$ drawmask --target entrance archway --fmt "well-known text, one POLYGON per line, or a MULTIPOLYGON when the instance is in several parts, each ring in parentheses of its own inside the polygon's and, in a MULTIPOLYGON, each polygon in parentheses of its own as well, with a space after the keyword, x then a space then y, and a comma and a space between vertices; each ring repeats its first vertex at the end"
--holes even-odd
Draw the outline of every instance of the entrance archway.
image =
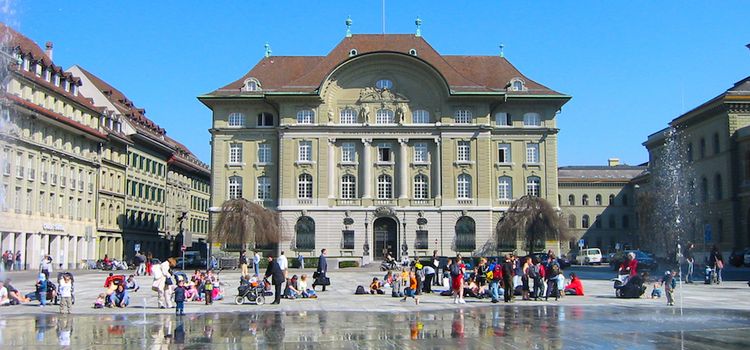
POLYGON ((374 256, 377 259, 381 259, 385 257, 386 253, 390 253, 393 258, 397 257, 397 247, 398 249, 397 235, 398 225, 394 219, 387 217, 382 217, 375 220, 373 224, 374 256))

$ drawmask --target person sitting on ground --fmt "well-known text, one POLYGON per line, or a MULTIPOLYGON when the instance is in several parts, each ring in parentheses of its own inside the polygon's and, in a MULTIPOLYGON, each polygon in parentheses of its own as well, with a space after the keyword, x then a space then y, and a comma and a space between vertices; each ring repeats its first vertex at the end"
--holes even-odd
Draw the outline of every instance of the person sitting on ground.
POLYGON ((464 297, 478 297, 479 295, 479 287, 474 277, 471 277, 468 281, 464 283, 464 287, 463 291, 464 293, 464 297))
POLYGON ((370 294, 379 294, 381 295, 385 293, 382 289, 381 283, 377 277, 374 277, 370 285, 370 294))
POLYGON ((651 298, 654 299, 663 297, 662 296, 662 291, 661 286, 662 288, 662 284, 660 281, 656 281, 653 285, 653 289, 651 294, 651 298))
POLYGON ((391 270, 387 271, 383 279, 382 284, 383 288, 392 286, 393 282, 394 282, 393 278, 393 274, 391 270))
POLYGON ((300 291, 296 288, 297 282, 297 275, 293 275, 291 278, 287 279, 286 284, 286 288, 284 294, 286 298, 291 299, 295 299, 301 296, 301 295, 300 291))
POLYGON ((581 281, 574 272, 569 275, 571 280, 564 290, 565 294, 569 295, 584 296, 584 289, 581 281))
POLYGON ((213 288, 211 292, 212 298, 212 302, 215 301, 223 300, 224 298, 224 288, 221 287, 218 282, 217 283, 213 288))
POLYGON ((127 290, 133 290, 134 292, 138 292, 139 288, 140 288, 136 280, 134 275, 130 275, 127 280, 125 285, 127 290))
POLYGON ((128 293, 124 285, 118 284, 116 289, 110 296, 110 306, 116 306, 114 307, 124 308, 129 305, 129 298, 128 293))
POLYGON ((3 281, 0 281, 0 306, 5 306, 10 305, 10 301, 8 290, 4 285, 3 281))
POLYGON ((29 302, 31 299, 23 295, 13 286, 11 282, 12 282, 10 278, 5 280, 4 284, 8 292, 9 299, 11 304, 14 305, 25 303, 29 302))
POLYGON ((98 309, 104 308, 105 306, 106 293, 100 293, 93 305, 93 308, 98 309))
POLYGON ((303 298, 317 298, 317 296, 314 290, 309 288, 308 289, 307 280, 307 276, 306 274, 302 274, 298 283, 297 287, 299 291, 300 291, 303 298))

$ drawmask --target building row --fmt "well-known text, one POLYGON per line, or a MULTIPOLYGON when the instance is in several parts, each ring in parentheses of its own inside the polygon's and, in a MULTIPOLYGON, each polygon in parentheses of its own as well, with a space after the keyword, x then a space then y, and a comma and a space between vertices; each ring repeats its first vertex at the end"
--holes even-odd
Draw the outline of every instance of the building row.
POLYGON ((2 152, 2 191, 0 195, 0 246, 2 250, 21 251, 23 266, 36 268, 43 256, 50 255, 57 267, 78 268, 83 262, 104 257, 131 259, 137 250, 159 257, 176 255, 183 243, 204 242, 209 226, 207 210, 210 196, 210 170, 189 149, 170 137, 124 94, 95 75, 78 66, 65 70, 54 64, 51 43, 44 50, 31 40, 7 26, 0 24, 3 80, 0 102, 0 148, 2 152))

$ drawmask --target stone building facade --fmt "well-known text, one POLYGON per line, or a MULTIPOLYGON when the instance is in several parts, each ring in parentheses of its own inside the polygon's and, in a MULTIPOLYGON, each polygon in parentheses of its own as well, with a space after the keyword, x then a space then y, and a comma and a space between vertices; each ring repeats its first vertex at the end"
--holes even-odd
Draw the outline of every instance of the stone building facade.
MULTIPOLYGON (((725 252, 735 249, 742 249, 750 245, 750 234, 748 190, 750 155, 748 144, 748 128, 750 124, 750 78, 745 78, 716 97, 681 115, 670 122, 668 128, 650 135, 644 144, 649 153, 649 167, 647 176, 641 179, 643 193, 658 193, 660 182, 671 181, 670 177, 678 176, 685 185, 681 211, 686 214, 681 217, 680 240, 695 242, 697 251, 705 252, 715 245, 725 252)), ((656 233, 663 232, 663 228, 656 224, 650 230, 656 233)))
POLYGON ((196 229, 191 239, 204 240, 208 225, 205 207, 193 209, 189 206, 191 195, 207 199, 209 190, 205 185, 194 190, 193 183, 208 183, 209 169, 178 142, 165 136, 163 129, 145 117, 145 111, 138 109, 121 93, 77 65, 66 71, 52 62, 52 44, 48 42, 46 52, 30 39, 0 23, 0 33, 5 39, 0 56, 4 77, 0 99, 0 144, 2 168, 2 189, 0 193, 0 246, 2 250, 21 251, 23 266, 35 268, 43 256, 50 255, 58 268, 75 268, 81 266, 83 261, 101 259, 105 254, 112 258, 131 258, 137 246, 160 257, 173 255, 180 242, 177 230, 164 228, 168 212, 176 210, 188 211, 187 220, 201 220, 204 229, 185 223, 186 230, 196 229), (170 184, 180 188, 172 198, 167 193, 170 184), (167 177, 169 172, 174 172, 174 182, 168 184, 167 177))
POLYGON ((558 168, 559 198, 560 206, 571 237, 569 244, 564 245, 563 252, 567 250, 578 251, 578 241, 583 238, 585 248, 600 248, 604 253, 614 251, 618 244, 622 247, 637 247, 638 222, 635 212, 635 185, 631 180, 646 171, 646 166, 636 166, 620 165, 618 159, 610 159, 608 166, 568 166, 558 168))
MULTIPOLYGON (((491 239, 499 220, 512 201, 528 193, 557 203, 557 140, 556 115, 570 97, 552 90, 524 76, 502 56, 442 56, 419 35, 349 35, 326 56, 267 56, 239 80, 198 98, 213 111, 211 207, 218 208, 226 199, 242 197, 281 212, 284 237, 278 249, 313 255, 323 247, 332 255, 380 258, 384 253, 425 255, 435 250, 444 255, 475 252, 491 239)), ((519 238, 516 249, 524 249, 519 238)), ((557 241, 546 243, 557 248, 557 241)))

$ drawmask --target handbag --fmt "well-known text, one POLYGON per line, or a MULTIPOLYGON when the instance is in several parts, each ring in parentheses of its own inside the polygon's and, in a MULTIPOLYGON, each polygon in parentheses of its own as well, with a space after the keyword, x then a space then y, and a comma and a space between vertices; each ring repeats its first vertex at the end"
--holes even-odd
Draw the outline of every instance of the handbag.
POLYGON ((314 274, 312 275, 313 279, 318 279, 320 277, 320 273, 316 271, 312 273, 314 274))
POLYGON ((173 279, 171 277, 167 277, 165 281, 165 285, 168 286, 173 285, 174 283, 173 279))
POLYGON ((719 269, 723 269, 724 267, 724 265, 722 261, 720 260, 716 260, 716 267, 719 269))

